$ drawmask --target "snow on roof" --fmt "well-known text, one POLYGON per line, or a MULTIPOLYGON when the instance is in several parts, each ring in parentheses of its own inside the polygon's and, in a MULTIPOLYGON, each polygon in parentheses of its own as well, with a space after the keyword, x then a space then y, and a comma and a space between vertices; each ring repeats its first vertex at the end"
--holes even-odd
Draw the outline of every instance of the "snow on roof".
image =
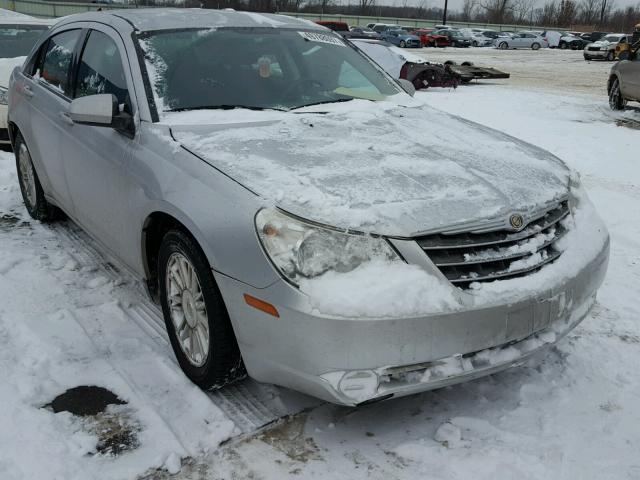
POLYGON ((118 16, 130 22, 137 28, 144 31, 174 28, 248 27, 299 28, 325 30, 324 28, 310 21, 282 15, 237 11, 224 10, 171 8, 153 8, 149 9, 136 9, 118 10, 99 13, 103 15, 106 13, 118 16))

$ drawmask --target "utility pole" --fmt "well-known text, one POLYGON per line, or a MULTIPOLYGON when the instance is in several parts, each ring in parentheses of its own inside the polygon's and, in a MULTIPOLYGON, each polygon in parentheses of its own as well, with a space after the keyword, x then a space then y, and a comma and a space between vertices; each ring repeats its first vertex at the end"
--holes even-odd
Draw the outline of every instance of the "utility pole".
POLYGON ((448 0, 445 0, 443 16, 442 24, 445 25, 446 25, 447 21, 447 14, 448 4, 448 0))

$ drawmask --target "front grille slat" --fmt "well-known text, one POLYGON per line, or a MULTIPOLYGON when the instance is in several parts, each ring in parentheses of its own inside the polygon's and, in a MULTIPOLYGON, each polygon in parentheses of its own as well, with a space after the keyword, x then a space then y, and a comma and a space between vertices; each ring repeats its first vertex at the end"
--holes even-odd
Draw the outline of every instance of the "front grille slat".
POLYGON ((521 240, 548 228, 563 219, 569 212, 565 201, 560 206, 552 210, 537 220, 530 222, 522 231, 518 232, 496 231, 482 234, 466 233, 450 235, 437 234, 419 238, 417 240, 419 245, 425 250, 438 249, 467 248, 493 245, 521 240))
POLYGON ((452 234, 438 234, 417 238, 416 241, 448 280, 453 284, 463 288, 474 282, 483 282, 526 275, 557 259, 562 253, 555 248, 555 243, 567 233, 566 227, 559 222, 570 213, 567 201, 563 202, 534 219, 520 232, 514 232, 502 229, 490 232, 478 233, 467 232, 452 234))
POLYGON ((473 258, 469 260, 465 260, 465 256, 471 253, 472 255, 482 251, 481 249, 475 247, 473 252, 462 251, 457 249, 450 253, 446 250, 436 250, 429 252, 429 256, 434 263, 439 267, 457 266, 464 265, 471 265, 481 263, 486 263, 495 260, 513 260, 528 256, 551 245, 568 232, 565 228, 558 228, 553 237, 545 241, 533 251, 522 251, 515 253, 507 253, 501 254, 502 249, 508 249, 509 247, 501 247, 498 251, 494 250, 495 255, 489 255, 479 258, 473 258))

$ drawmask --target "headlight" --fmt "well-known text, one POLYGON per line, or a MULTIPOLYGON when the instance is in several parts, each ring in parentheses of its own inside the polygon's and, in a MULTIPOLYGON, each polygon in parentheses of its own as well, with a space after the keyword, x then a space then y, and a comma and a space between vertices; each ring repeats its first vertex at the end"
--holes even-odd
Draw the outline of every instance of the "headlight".
POLYGON ((8 90, 2 87, 0 87, 0 105, 8 105, 8 90))
POLYGON ((392 261, 400 261, 399 257, 385 239, 366 235, 345 233, 309 224, 289 216, 275 209, 269 208, 260 211, 256 216, 256 226, 259 238, 267 254, 280 272, 293 283, 297 283, 299 279, 316 277, 328 271, 347 272, 370 260, 377 259, 392 261))

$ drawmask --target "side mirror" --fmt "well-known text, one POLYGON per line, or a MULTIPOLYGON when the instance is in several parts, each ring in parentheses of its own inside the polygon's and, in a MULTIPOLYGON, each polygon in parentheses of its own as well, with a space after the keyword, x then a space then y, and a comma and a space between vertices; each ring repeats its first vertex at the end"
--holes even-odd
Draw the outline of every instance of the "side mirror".
POLYGON ((132 117, 129 113, 121 112, 119 106, 117 98, 112 94, 97 94, 74 99, 69 108, 69 116, 74 123, 88 125, 112 128, 132 138, 135 132, 134 122, 132 117))
POLYGON ((402 79, 398 79, 398 82, 403 89, 406 93, 413 97, 414 96, 416 91, 415 87, 412 82, 409 81, 401 78, 402 79))

